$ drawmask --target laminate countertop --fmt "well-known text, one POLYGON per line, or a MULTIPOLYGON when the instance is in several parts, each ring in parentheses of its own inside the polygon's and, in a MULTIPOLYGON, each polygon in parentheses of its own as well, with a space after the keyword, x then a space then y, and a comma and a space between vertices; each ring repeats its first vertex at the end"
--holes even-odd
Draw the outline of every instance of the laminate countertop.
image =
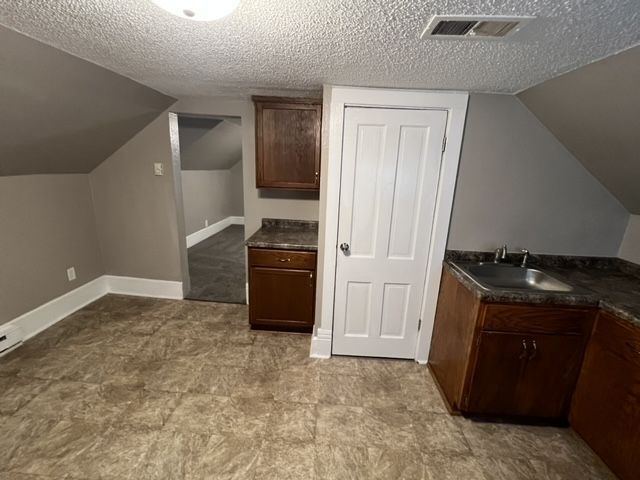
MULTIPOLYGON (((489 288, 480 285, 456 265, 481 261, 490 263, 493 259, 493 253, 448 251, 444 266, 450 272, 473 293, 484 301, 495 302, 567 305, 580 306, 596 306, 616 316, 627 320, 640 327, 640 266, 617 258, 579 257, 540 255, 532 257, 529 267, 540 269, 574 288, 571 292, 553 292, 489 288)), ((520 256, 507 257, 507 263, 517 264, 520 256)))
POLYGON ((285 219, 273 219, 267 218, 262 220, 262 227, 249 238, 245 243, 247 247, 294 250, 317 251, 318 241, 318 222, 312 221, 289 220, 285 219))

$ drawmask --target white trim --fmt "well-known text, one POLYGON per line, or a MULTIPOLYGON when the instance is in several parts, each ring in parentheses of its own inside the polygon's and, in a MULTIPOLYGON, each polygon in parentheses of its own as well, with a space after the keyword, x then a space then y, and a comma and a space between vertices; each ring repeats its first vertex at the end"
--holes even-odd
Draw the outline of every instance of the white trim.
POLYGON ((317 334, 316 344, 326 340, 326 332, 333 332, 333 323, 339 204, 344 114, 344 109, 348 106, 403 108, 420 108, 444 110, 448 111, 447 130, 447 147, 443 155, 428 262, 423 302, 421 310, 422 328, 418 335, 415 357, 416 362, 425 363, 428 358, 443 260, 446 246, 468 101, 468 92, 436 92, 331 86, 325 85, 324 98, 330 98, 328 143, 327 152, 322 159, 324 181, 320 199, 320 210, 327 213, 320 221, 319 249, 322 253, 318 277, 323 280, 318 286, 320 312, 316 321, 316 332, 323 332, 322 336, 317 334))
POLYGON ((15 326, 22 330, 23 340, 27 340, 41 332, 85 306, 109 293, 160 298, 183 299, 182 288, 182 282, 103 275, 12 320, 3 325, 3 329, 15 326))
POLYGON ((10 321, 6 325, 16 325, 21 329, 26 340, 41 332, 79 309, 103 296, 108 293, 106 280, 105 276, 101 276, 20 316, 10 321))
POLYGON ((312 337, 311 344, 310 357, 315 358, 327 359, 331 357, 332 337, 332 330, 327 330, 316 328, 313 336, 312 337))
POLYGON ((215 234, 234 224, 240 225, 244 225, 244 216, 230 216, 191 234, 186 236, 187 249, 205 240, 215 234))
POLYGON ((174 299, 183 299, 182 282, 139 278, 118 276, 105 275, 109 293, 148 297, 174 299))

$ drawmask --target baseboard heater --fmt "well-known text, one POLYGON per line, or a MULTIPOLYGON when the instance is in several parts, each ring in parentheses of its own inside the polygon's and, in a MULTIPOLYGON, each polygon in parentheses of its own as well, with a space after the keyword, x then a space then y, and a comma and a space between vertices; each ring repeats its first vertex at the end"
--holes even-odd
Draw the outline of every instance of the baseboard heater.
POLYGON ((23 341, 24 336, 21 328, 17 326, 13 325, 4 327, 0 326, 0 357, 11 351, 19 346, 23 341))

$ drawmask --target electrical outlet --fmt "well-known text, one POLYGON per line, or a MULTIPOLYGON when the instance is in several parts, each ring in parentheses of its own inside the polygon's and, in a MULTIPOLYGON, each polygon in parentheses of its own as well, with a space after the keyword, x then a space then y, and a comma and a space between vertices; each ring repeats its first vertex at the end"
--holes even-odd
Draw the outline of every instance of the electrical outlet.
POLYGON ((157 176, 163 176, 164 174, 164 167, 162 163, 154 163, 154 175, 157 176))
POLYGON ((74 267, 71 267, 67 269, 67 273, 68 281, 70 281, 70 282, 76 279, 76 272, 74 267))
POLYGON ((208 227, 209 226, 209 222, 208 219, 205 219, 205 227, 208 227))

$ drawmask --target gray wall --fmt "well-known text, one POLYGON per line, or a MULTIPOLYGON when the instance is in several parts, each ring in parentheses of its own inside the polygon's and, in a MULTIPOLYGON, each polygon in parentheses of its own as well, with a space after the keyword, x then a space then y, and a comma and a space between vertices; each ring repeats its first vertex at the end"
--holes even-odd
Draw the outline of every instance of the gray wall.
POLYGON ((640 214, 640 189, 638 185, 640 178, 640 136, 638 132, 640 124, 640 45, 606 58, 535 86, 520 93, 519 97, 525 104, 542 122, 584 165, 598 179, 616 196, 631 213, 640 214))
POLYGON ((449 249, 490 251, 503 243, 516 248, 525 248, 538 253, 607 256, 616 256, 627 224, 628 213, 616 199, 586 170, 516 97, 503 95, 471 94, 461 157, 448 244, 449 249))
POLYGON ((0 177, 0 325, 19 316, 102 275, 104 271, 97 236, 88 176, 84 174, 40 175, 0 177), (76 270, 77 280, 69 282, 66 275, 66 269, 73 266, 76 270))
POLYGON ((0 26, 1 63, 0 88, 0 132, 0 175, 11 175, 57 173, 88 173, 176 100, 120 75, 0 26))
POLYGON ((239 161, 229 169, 230 175, 230 182, 231 188, 230 201, 231 205, 230 210, 232 216, 244 216, 244 199, 243 186, 244 182, 243 175, 243 166, 242 161, 239 161))
POLYGON ((164 113, 146 127, 93 171, 90 176, 95 208, 98 234, 107 274, 154 279, 182 281, 182 273, 179 245, 184 240, 178 231, 173 170, 173 154, 170 136, 170 117, 168 113, 164 113), (154 176, 153 162, 164 163, 164 176, 154 176))
POLYGON ((253 234, 260 226, 261 219, 271 217, 310 220, 317 220, 319 205, 317 192, 273 191, 258 190, 255 186, 255 118, 254 106, 250 99, 241 99, 208 97, 204 98, 185 97, 181 99, 170 109, 180 114, 187 114, 241 117, 242 135, 242 151, 245 233, 247 237, 253 234))
POLYGON ((181 173, 186 236, 205 228, 205 220, 211 225, 230 216, 243 216, 242 199, 242 177, 241 162, 239 161, 232 169, 220 170, 183 170, 181 173))
POLYGON ((640 264, 640 215, 631 215, 629 221, 623 241, 620 248, 619 257, 635 263, 640 264))
POLYGON ((188 126, 188 122, 183 121, 184 117, 179 117, 181 161, 182 170, 224 170, 230 168, 242 159, 242 127, 234 122, 224 120, 218 123, 212 128, 195 140, 187 143, 183 141, 194 137, 193 129, 198 132, 202 129, 188 126))

